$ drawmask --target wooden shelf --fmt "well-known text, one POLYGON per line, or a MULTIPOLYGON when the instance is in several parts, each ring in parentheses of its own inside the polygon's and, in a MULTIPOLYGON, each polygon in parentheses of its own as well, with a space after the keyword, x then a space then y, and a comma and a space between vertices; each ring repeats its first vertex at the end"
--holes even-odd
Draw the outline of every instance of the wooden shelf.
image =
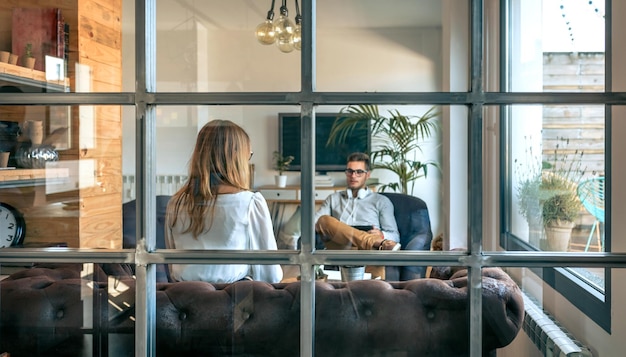
POLYGON ((46 78, 45 72, 26 68, 21 66, 0 62, 0 83, 12 84, 14 85, 31 87, 43 89, 47 92, 66 92, 69 88, 67 79, 64 81, 47 81, 46 78))
POLYGON ((69 168, 49 168, 47 169, 4 169, 0 170, 0 188, 13 187, 19 187, 43 185, 48 181, 58 179, 64 179, 69 178, 69 168))

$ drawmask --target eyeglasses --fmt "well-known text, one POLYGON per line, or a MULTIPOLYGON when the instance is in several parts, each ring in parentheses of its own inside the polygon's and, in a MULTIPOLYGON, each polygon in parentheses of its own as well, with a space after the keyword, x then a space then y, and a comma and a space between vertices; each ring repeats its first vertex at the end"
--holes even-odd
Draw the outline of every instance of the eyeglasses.
POLYGON ((254 152, 251 151, 250 153, 250 157, 249 159, 250 161, 253 156, 254 152))
POLYGON ((360 169, 356 170, 350 169, 346 169, 345 172, 346 176, 351 176, 354 174, 358 177, 360 177, 364 175, 364 174, 368 172, 367 170, 362 170, 360 169))

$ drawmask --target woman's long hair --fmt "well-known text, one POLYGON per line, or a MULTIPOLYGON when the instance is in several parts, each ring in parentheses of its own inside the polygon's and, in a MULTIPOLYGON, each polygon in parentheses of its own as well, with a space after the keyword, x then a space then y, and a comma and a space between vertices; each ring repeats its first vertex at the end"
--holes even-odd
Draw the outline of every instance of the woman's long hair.
POLYGON ((184 233, 191 232, 195 238, 212 225, 212 214, 217 196, 217 185, 224 185, 241 190, 249 190, 250 174, 249 163, 251 152, 250 140, 248 135, 239 125, 227 120, 213 120, 203 126, 198 134, 196 143, 189 166, 189 179, 172 198, 173 209, 168 210, 168 224, 170 228, 176 224, 178 212, 186 211, 190 220, 189 226, 185 228, 184 233), (208 214, 208 227, 205 227, 205 218, 208 214))

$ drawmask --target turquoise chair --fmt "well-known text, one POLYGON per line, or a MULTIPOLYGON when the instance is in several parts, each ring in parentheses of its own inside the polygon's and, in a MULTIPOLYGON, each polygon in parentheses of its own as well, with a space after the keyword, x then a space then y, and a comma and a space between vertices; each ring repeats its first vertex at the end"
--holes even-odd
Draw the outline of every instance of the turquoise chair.
POLYGON ((594 232, 597 234, 597 240, 600 247, 600 251, 604 251, 604 235, 600 233, 601 226, 605 221, 605 177, 595 177, 584 181, 579 184, 577 190, 578 197, 585 208, 595 219, 585 247, 585 252, 588 251, 594 232))

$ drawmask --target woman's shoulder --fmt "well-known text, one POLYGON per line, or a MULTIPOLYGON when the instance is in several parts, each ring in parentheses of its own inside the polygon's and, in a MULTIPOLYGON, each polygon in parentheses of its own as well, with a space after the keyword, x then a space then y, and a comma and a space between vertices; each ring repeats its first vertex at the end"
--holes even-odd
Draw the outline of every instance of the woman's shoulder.
POLYGON ((246 202, 261 203, 266 204, 266 200, 260 192, 246 191, 241 191, 234 194, 224 195, 222 195, 222 197, 227 196, 229 196, 224 198, 227 198, 244 202, 245 200, 246 202))
POLYGON ((264 197, 261 193, 262 192, 258 192, 246 191, 249 192, 252 194, 252 200, 256 203, 258 203, 267 204, 267 203, 264 197))

